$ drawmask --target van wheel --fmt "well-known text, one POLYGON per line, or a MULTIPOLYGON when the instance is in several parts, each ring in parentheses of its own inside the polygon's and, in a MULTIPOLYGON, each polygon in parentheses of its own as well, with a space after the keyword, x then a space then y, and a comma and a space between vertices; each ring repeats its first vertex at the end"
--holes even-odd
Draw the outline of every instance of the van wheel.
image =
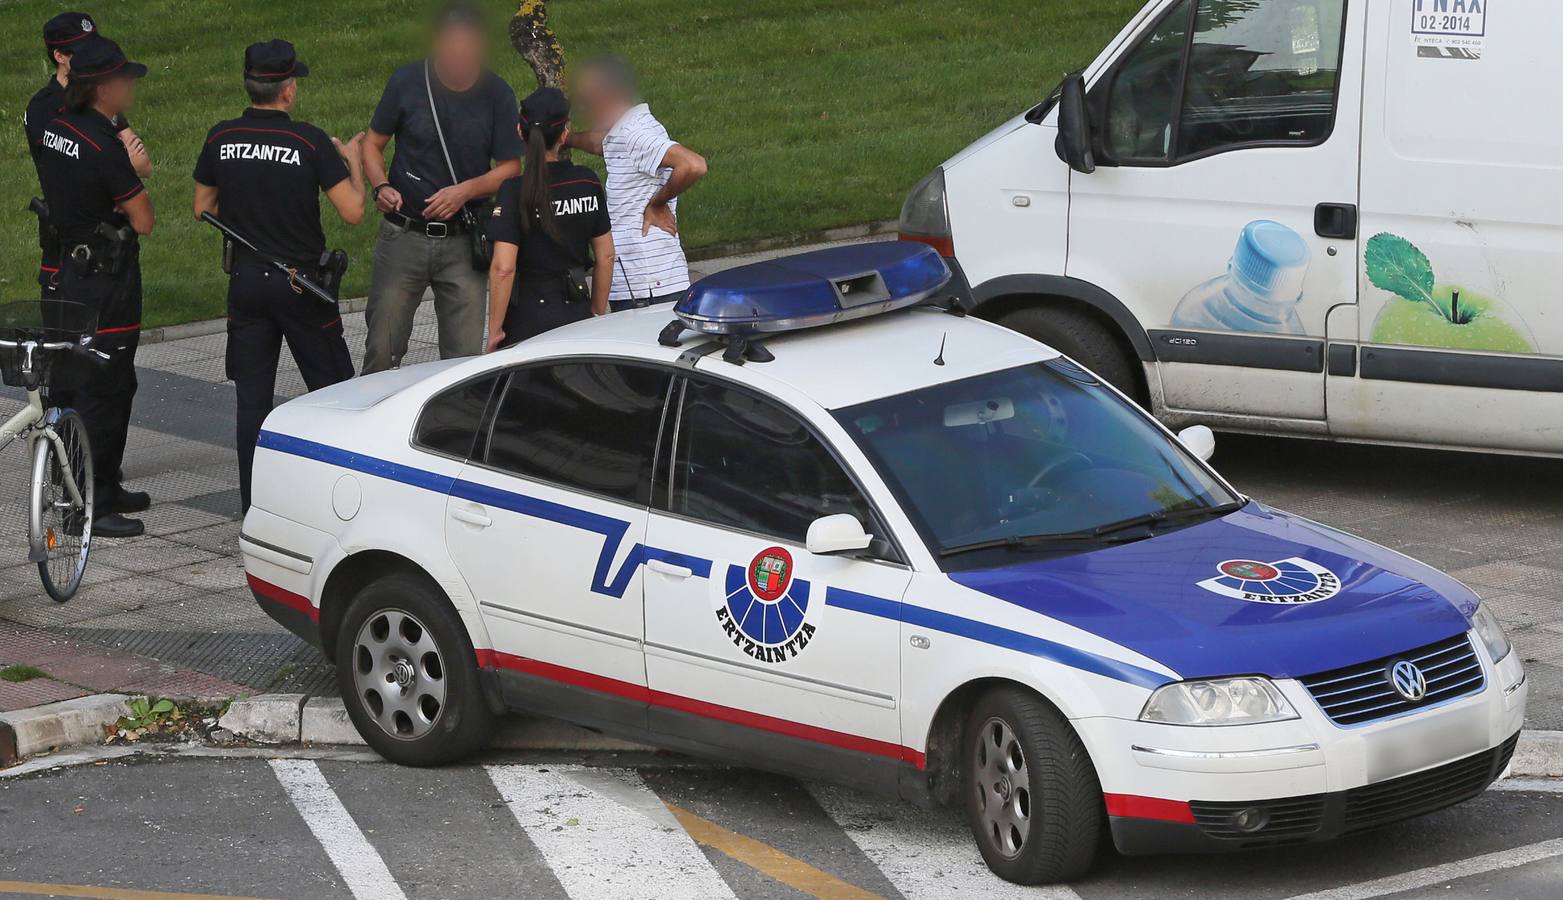
POLYGON ((1050 346, 1078 362, 1143 406, 1146 400, 1137 361, 1127 354, 1115 334, 1089 314, 1069 306, 1048 305, 1022 308, 999 317, 997 323, 1050 346))
POLYGON ((999 877, 1020 884, 1064 882, 1086 873, 1094 858, 1103 824, 1103 800, 1095 770, 1078 736, 1059 712, 1036 695, 1017 687, 991 690, 976 703, 968 717, 962 741, 962 789, 967 818, 984 860, 999 877))
POLYGON ((352 599, 338 631, 336 651, 338 683, 350 718, 367 743, 384 758, 403 765, 428 766, 456 761, 479 748, 490 734, 494 718, 482 694, 475 654, 464 626, 444 596, 423 579, 409 573, 394 573, 369 583, 352 599))

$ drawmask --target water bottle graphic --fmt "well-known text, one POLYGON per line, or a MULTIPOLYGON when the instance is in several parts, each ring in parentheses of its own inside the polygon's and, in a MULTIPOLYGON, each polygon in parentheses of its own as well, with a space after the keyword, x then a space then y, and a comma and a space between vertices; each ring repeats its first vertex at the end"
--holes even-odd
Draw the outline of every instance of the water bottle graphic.
POLYGON ((1181 328, 1285 334, 1305 334, 1297 311, 1311 258, 1311 251, 1304 239, 1289 227, 1275 221, 1259 220, 1250 223, 1243 228, 1225 273, 1197 286, 1183 297, 1173 313, 1172 326, 1181 328))

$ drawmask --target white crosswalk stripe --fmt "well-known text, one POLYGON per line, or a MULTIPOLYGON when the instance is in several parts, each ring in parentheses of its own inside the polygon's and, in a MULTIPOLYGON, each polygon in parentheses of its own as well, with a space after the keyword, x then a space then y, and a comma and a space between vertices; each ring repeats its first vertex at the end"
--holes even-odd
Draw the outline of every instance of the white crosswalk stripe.
POLYGON ((603 900, 673 897, 732 898, 734 894, 708 859, 634 770, 589 768, 577 766, 496 766, 487 767, 490 777, 515 818, 572 898, 603 900))
POLYGON ((357 825, 327 782, 316 763, 310 760, 276 759, 270 762, 271 767, 292 802, 357 900, 406 900, 404 892, 390 873, 381 857, 357 825))
POLYGON ((809 789, 820 806, 908 900, 943 900, 947 898, 981 897, 997 900, 1079 900, 1079 895, 1067 886, 1045 887, 1023 887, 1000 879, 987 868, 968 829, 949 811, 923 810, 904 803, 872 798, 835 786, 811 785, 809 789))

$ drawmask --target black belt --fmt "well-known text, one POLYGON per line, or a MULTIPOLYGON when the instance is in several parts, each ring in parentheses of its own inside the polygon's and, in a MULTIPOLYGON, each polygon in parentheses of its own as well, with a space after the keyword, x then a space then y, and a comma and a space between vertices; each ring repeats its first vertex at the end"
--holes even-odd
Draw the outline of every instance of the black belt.
MULTIPOLYGON (((235 246, 233 260, 234 266, 245 265, 250 265, 270 267, 273 262, 273 258, 262 256, 239 246, 235 246)), ((310 275, 319 269, 319 258, 308 261, 295 261, 277 257, 276 260, 310 275)))
POLYGON ((394 226, 405 230, 419 232, 430 238, 443 238, 467 232, 466 226, 459 218, 448 221, 431 221, 411 217, 392 211, 384 214, 385 220, 394 226))

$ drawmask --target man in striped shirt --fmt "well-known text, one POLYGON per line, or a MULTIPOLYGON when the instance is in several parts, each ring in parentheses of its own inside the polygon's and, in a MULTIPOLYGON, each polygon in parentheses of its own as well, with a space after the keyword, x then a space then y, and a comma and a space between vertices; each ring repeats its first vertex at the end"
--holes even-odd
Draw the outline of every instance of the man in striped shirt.
POLYGON ((688 266, 678 235, 677 198, 706 174, 706 161, 697 153, 673 141, 645 103, 636 103, 634 70, 624 58, 611 56, 590 60, 582 69, 576 92, 593 123, 590 131, 570 132, 567 145, 604 157, 607 172, 606 195, 617 257, 609 299, 612 310, 676 301, 689 287, 688 266))

